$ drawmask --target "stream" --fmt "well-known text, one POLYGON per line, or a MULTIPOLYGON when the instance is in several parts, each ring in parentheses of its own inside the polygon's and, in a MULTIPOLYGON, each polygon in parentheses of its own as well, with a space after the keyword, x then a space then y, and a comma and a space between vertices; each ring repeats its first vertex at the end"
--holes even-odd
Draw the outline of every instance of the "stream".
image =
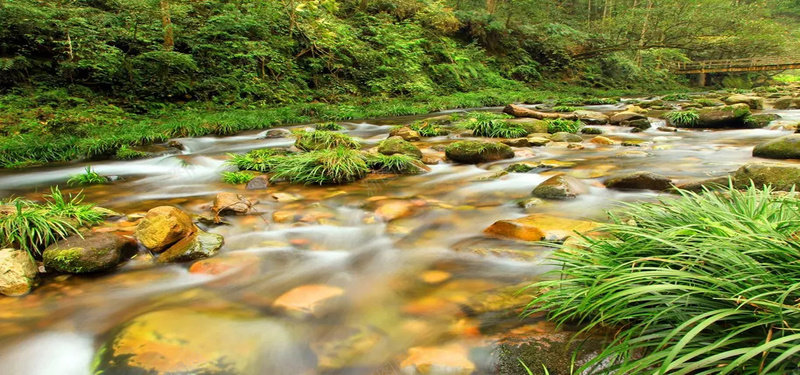
MULTIPOLYGON (((788 133, 779 124, 800 122, 800 110, 764 110, 783 117, 766 129, 662 132, 663 120, 651 119, 653 127, 637 134, 624 127, 602 126, 605 138, 646 141, 638 147, 585 145, 582 150, 551 146, 515 148, 516 158, 478 165, 434 164, 426 174, 402 176, 372 174, 360 182, 339 186, 301 186, 275 182, 267 190, 253 190, 220 182, 220 172, 233 168, 225 164, 228 153, 242 153, 259 148, 292 146, 292 138, 264 138, 267 130, 231 136, 176 139, 186 147, 179 153, 139 160, 82 162, 0 172, 0 197, 18 196, 38 200, 54 185, 71 194, 83 192, 86 201, 136 218, 155 206, 174 205, 191 214, 208 216, 215 194, 228 190, 258 201, 253 208, 258 214, 224 217, 225 225, 197 225, 226 239, 222 251, 205 265, 225 272, 210 272, 188 264, 157 264, 144 252, 108 274, 45 276, 32 294, 19 298, 0 298, 0 373, 91 375, 93 362, 103 359, 102 347, 123 329, 134 331, 114 344, 126 348, 138 365, 171 369, 164 373, 244 374, 418 374, 523 373, 515 354, 507 354, 509 335, 521 340, 561 333, 540 315, 518 316, 532 295, 516 292, 552 268, 544 262, 551 247, 483 235, 483 230, 496 221, 540 213, 580 220, 605 220, 607 211, 622 203, 656 199, 659 194, 651 191, 618 191, 606 189, 601 182, 609 176, 638 170, 663 174, 678 183, 722 176, 755 159, 751 155, 753 145, 788 133), (567 201, 545 201, 527 209, 516 204, 541 182, 560 172, 585 180, 590 192, 567 201), (65 185, 70 176, 81 173, 88 164, 100 174, 119 177, 110 184, 76 188, 65 185), (319 294, 335 296, 306 314, 277 308, 275 300, 311 298, 319 294), (485 179, 513 163, 550 161, 530 173, 513 173, 494 179, 485 179), (407 207, 411 214, 386 222, 374 213, 389 201, 407 207), (199 364, 223 358, 203 372, 194 372, 199 364)), ((392 127, 436 114, 341 123, 369 149, 387 137, 392 127)), ((137 222, 123 219, 106 223, 95 230, 131 235, 137 222)), ((452 135, 414 142, 429 154, 455 139, 452 135)), ((103 374, 141 374, 116 363, 103 374)), ((623 104, 585 107, 600 112, 621 111, 623 104)))

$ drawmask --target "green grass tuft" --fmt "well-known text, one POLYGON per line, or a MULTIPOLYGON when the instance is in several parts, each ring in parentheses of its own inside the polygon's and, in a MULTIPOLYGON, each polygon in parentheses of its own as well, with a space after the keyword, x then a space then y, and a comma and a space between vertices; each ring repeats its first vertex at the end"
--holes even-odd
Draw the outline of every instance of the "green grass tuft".
POLYGON ((244 172, 240 171, 238 172, 222 172, 222 181, 226 183, 235 185, 240 184, 245 184, 257 176, 251 172, 244 172))
POLYGON ((3 204, 4 210, 0 214, 0 246, 17 248, 26 251, 32 256, 41 255, 41 250, 48 245, 73 234, 79 234, 78 227, 95 225, 103 220, 103 215, 94 210, 94 206, 90 204, 83 204, 81 194, 71 195, 65 198, 58 188, 54 187, 49 195, 45 195, 45 205, 19 199, 14 199, 3 204))
POLYGON ((285 180, 293 183, 322 185, 327 184, 340 184, 353 182, 365 177, 369 171, 364 156, 358 151, 342 147, 331 149, 323 149, 285 157, 281 159, 273 169, 274 173, 272 176, 272 180, 285 180))
POLYGON ((689 110, 687 111, 675 111, 667 113, 665 117, 672 125, 679 127, 694 127, 698 125, 699 119, 699 114, 695 111, 689 110))
POLYGON ((90 166, 85 167, 85 173, 77 175, 71 176, 67 183, 71 186, 80 185, 84 185, 103 184, 108 182, 108 179, 92 170, 90 166))
POLYGON ((381 154, 376 154, 367 156, 367 163, 370 168, 377 172, 383 173, 406 174, 416 174, 423 173, 425 170, 423 165, 420 160, 408 155, 402 154, 385 155, 381 154))
POLYGON ((583 125, 579 120, 553 119, 551 120, 547 120, 548 126, 548 133, 554 134, 560 132, 577 133, 583 125))
POLYGON ((475 136, 497 138, 517 138, 527 136, 527 131, 521 127, 508 124, 505 120, 512 117, 503 114, 480 112, 470 113, 470 118, 458 126, 472 130, 475 136))
POLYGON ((315 125, 315 130, 320 131, 338 131, 345 130, 345 127, 336 123, 337 122, 327 122, 323 123, 320 123, 315 125))
POLYGON ((527 314, 547 310, 549 318, 559 323, 583 323, 585 333, 608 326, 617 333, 600 355, 575 372, 596 373, 598 364, 612 364, 603 373, 632 374, 785 374, 798 369, 800 344, 800 261, 800 246, 796 239, 800 226, 800 202, 793 194, 780 196, 767 189, 750 188, 744 192, 731 189, 722 193, 680 191, 681 197, 662 198, 658 203, 638 203, 624 205, 624 215, 611 214, 612 223, 600 229, 604 236, 585 237, 575 246, 565 246, 554 252, 551 259, 558 269, 550 274, 554 279, 536 283, 530 287, 543 293, 528 305, 527 314))
POLYGON ((578 109, 577 108, 573 106, 564 105, 561 105, 553 107, 553 111, 561 113, 574 112, 578 109))
POLYGON ((125 145, 123 145, 117 150, 115 155, 117 159, 124 159, 122 160, 144 158, 149 155, 145 152, 134 150, 125 145))
POLYGON ((301 130, 295 132, 296 139, 295 146, 304 151, 310 151, 326 149, 332 149, 342 147, 352 149, 360 149, 360 143, 348 135, 329 131, 305 131, 301 130))
POLYGON ((265 173, 271 172, 275 165, 287 154, 286 150, 274 148, 265 148, 253 150, 245 154, 228 154, 231 158, 225 163, 227 164, 236 166, 240 170, 247 170, 265 173))

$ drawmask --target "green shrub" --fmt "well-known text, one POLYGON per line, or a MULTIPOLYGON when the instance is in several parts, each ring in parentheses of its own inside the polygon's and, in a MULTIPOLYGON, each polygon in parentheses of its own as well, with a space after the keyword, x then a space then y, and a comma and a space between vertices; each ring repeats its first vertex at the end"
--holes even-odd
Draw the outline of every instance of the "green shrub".
POLYGON ((85 167, 85 173, 73 176, 69 179, 67 183, 71 186, 78 185, 82 185, 103 184, 108 182, 108 179, 92 170, 90 166, 85 167))
POLYGON ((45 196, 46 203, 42 205, 37 203, 18 199, 13 199, 3 205, 12 207, 11 211, 0 215, 0 246, 18 248, 26 251, 33 256, 40 255, 43 248, 50 244, 73 234, 79 234, 77 227, 84 225, 88 226, 96 224, 103 220, 103 215, 94 210, 94 206, 89 204, 83 204, 81 194, 65 198, 57 187, 51 189, 51 194, 45 196))
POLYGON ((556 119, 547 120, 548 126, 548 133, 552 133, 551 134, 560 132, 577 133, 583 124, 578 120, 569 120, 560 118, 556 119))
POLYGON ((297 131, 295 134, 296 138, 295 146, 304 151, 310 151, 343 147, 351 149, 360 149, 360 142, 345 134, 327 131, 297 131))
POLYGON ((144 158, 149 155, 145 152, 134 150, 124 145, 117 150, 115 155, 117 159, 124 159, 122 160, 131 159, 135 159, 144 158))
POLYGON ((343 147, 338 147, 333 149, 323 149, 284 157, 273 168, 274 173, 272 177, 273 180, 286 180, 293 183, 310 184, 340 184, 352 182, 365 177, 369 170, 364 157, 361 152, 343 147))
POLYGON ((238 172, 222 172, 222 181, 229 184, 245 184, 257 176, 253 173, 249 172, 244 172, 240 171, 238 172))
POLYGON ((323 123, 320 123, 315 125, 315 130, 320 131, 320 130, 325 131, 340 131, 345 129, 343 126, 338 124, 334 122, 327 122, 323 123))
POLYGON ((689 110, 687 111, 675 111, 667 113, 665 117, 672 125, 679 127, 694 127, 698 125, 699 119, 699 114, 695 111, 689 110))
POLYGON ((572 106, 562 105, 558 106, 554 106, 553 109, 554 112, 564 113, 569 112, 573 112, 577 110, 577 108, 572 106))
POLYGON ((528 305, 527 313, 547 311, 549 318, 561 324, 581 322, 585 333, 605 326, 615 330, 614 338, 599 355, 575 373, 582 373, 602 363, 611 365, 604 373, 633 374, 787 374, 800 366, 800 334, 796 329, 800 324, 800 247, 796 240, 800 225, 800 201, 790 195, 775 195, 767 188, 761 190, 751 187, 745 193, 732 189, 722 193, 680 191, 681 197, 664 198, 657 203, 626 204, 622 215, 611 214, 612 223, 604 226, 597 237, 584 237, 574 246, 565 246, 552 254, 557 270, 551 273, 554 279, 536 283, 532 287, 543 293, 528 305))
POLYGON ((420 160, 408 155, 402 154, 385 155, 381 154, 376 154, 367 156, 367 164, 374 171, 382 173, 407 174, 416 174, 423 173, 425 170, 423 165, 420 160))
POLYGON ((265 173, 270 172, 279 161, 287 154, 286 150, 274 148, 266 148, 253 150, 245 154, 228 154, 231 158, 225 163, 236 166, 240 170, 247 170, 265 173))

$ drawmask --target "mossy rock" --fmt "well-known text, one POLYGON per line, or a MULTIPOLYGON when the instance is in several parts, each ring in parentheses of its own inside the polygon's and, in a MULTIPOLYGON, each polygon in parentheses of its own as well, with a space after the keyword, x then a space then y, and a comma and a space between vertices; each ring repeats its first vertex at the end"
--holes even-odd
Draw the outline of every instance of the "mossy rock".
POLYGON ((775 163, 749 163, 741 167, 734 173, 733 178, 736 187, 742 189, 746 189, 752 184, 759 188, 766 185, 772 186, 775 190, 784 191, 788 191, 800 184, 800 165, 775 163))
POLYGON ((525 130, 527 134, 548 133, 548 125, 547 121, 537 119, 527 118, 519 118, 517 119, 512 119, 506 120, 506 124, 516 126, 521 128, 525 130))
POLYGON ((800 109, 800 98, 788 97, 783 97, 776 100, 773 105, 774 109, 782 110, 793 109, 800 109))
MULTIPOLYGON (((543 366, 547 369, 547 373, 551 375, 571 375, 570 369, 580 367, 596 357, 611 340, 611 336, 595 335, 549 329, 543 332, 540 323, 521 327, 504 334, 497 343, 493 345, 493 368, 488 369, 487 373, 510 375, 525 375, 529 374, 520 363, 524 363, 531 369, 536 368, 540 374, 543 366)), ((608 364, 603 362, 583 373, 588 374, 603 373, 602 368, 608 364)))
POLYGON ((612 189, 630 190, 637 189, 643 189, 661 191, 669 190, 672 186, 672 181, 667 177, 649 172, 635 172, 610 178, 604 182, 607 188, 612 189))
POLYGON ((776 114, 758 114, 756 115, 752 115, 746 118, 745 122, 748 128, 762 128, 768 126, 772 122, 782 117, 776 114))
POLYGON ((550 140, 554 142, 569 142, 573 143, 582 142, 583 138, 578 135, 566 132, 558 132, 551 136, 550 140))
POLYGON ((588 187, 581 181, 573 177, 563 174, 558 174, 546 180, 540 184, 531 192, 534 197, 545 199, 557 199, 559 200, 575 198, 579 195, 584 194, 588 192, 588 187))
POLYGON ((694 127, 699 128, 750 128, 746 121, 751 114, 750 109, 747 104, 737 104, 728 106, 704 108, 698 110, 699 117, 697 123, 694 127))
POLYGON ((125 238, 109 233, 100 233, 83 236, 71 236, 46 248, 43 253, 43 261, 46 270, 67 273, 89 273, 106 271, 114 268, 124 257, 135 254, 137 246, 134 240, 125 238))
POLYGON ((153 311, 140 315, 112 330, 96 354, 91 373, 99 375, 130 374, 166 375, 177 374, 229 375, 269 374, 304 374, 316 369, 316 358, 304 339, 308 334, 276 318, 266 318, 256 311, 214 300, 214 309, 179 307, 153 311))
POLYGON ((459 163, 474 164, 489 162, 512 158, 514 157, 514 153, 510 146, 500 143, 476 141, 460 141, 448 145, 445 151, 446 157, 451 160, 459 163))
POLYGON ((185 262, 212 257, 218 253, 224 242, 223 236, 206 232, 198 229, 194 234, 179 241, 173 245, 160 255, 157 261, 159 263, 185 262))
POLYGON ((772 159, 800 159, 800 134, 791 134, 759 144, 753 149, 753 157, 760 157, 772 159))
POLYGON ((744 95, 740 94, 735 94, 723 99, 725 103, 730 105, 739 104, 744 104, 748 105, 750 109, 763 109, 764 99, 760 97, 744 95))
POLYGON ((399 136, 392 136, 381 142, 378 147, 378 152, 384 155, 404 154, 418 159, 422 159, 422 153, 420 149, 413 144, 405 140, 399 136))

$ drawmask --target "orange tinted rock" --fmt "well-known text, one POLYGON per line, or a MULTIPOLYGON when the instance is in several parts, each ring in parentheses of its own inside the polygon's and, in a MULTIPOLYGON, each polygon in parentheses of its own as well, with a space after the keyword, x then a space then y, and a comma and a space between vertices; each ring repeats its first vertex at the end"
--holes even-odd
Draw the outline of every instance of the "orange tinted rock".
POLYGON ((569 219, 543 214, 536 214, 518 219, 510 220, 501 220, 496 222, 486 229, 485 233, 498 236, 507 237, 528 241, 555 240, 563 240, 577 232, 581 233, 590 232, 598 227, 600 223, 569 219))
POLYGON ((260 260, 257 256, 250 254, 236 254, 232 253, 226 255, 200 260, 192 264, 188 271, 192 273, 216 275, 232 272, 239 274, 252 275, 258 273, 260 260))
POLYGON ((150 250, 156 252, 160 252, 181 239, 192 234, 196 229, 190 217, 178 208, 171 206, 159 206, 148 211, 143 220, 140 222, 135 231, 135 237, 141 244, 150 250))
POLYGON ((427 375, 443 374, 454 375, 467 375, 471 374, 475 371, 476 367, 469 359, 469 353, 468 348, 460 345, 447 345, 439 347, 413 347, 408 350, 408 357, 399 365, 404 373, 427 375))
POLYGON ((324 315, 327 306, 338 298, 344 295, 344 290, 337 287, 321 284, 309 284, 294 288, 280 296, 274 301, 273 306, 290 312, 313 315, 318 317, 324 315))

